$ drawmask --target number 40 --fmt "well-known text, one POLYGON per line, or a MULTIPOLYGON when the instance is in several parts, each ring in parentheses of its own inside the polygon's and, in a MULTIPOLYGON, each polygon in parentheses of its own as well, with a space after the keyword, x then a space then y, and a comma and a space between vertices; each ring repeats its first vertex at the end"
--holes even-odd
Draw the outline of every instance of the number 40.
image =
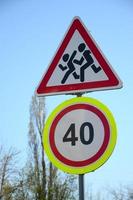
MULTIPOLYGON (((92 124, 88 122, 84 122, 81 126, 79 131, 80 135, 80 139, 81 143, 83 143, 85 145, 91 144, 94 138, 94 130, 92 124), (87 141, 85 138, 85 130, 86 126, 88 128, 88 132, 89 136, 87 141)), ((72 123, 69 127, 63 138, 63 142, 71 142, 71 145, 74 146, 76 145, 76 141, 78 141, 78 137, 76 137, 75 128, 75 123, 72 123)))

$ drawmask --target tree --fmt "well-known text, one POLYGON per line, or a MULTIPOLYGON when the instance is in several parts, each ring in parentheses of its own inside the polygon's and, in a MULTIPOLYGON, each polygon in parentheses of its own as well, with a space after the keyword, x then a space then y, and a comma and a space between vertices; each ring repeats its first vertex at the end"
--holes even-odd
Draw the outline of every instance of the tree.
POLYGON ((131 186, 128 186, 120 185, 118 188, 112 189, 109 190, 109 193, 112 199, 113 200, 133 200, 133 190, 131 186))
POLYGON ((62 179, 62 177, 56 167, 53 166, 46 158, 43 145, 42 138, 43 129, 45 122, 45 99, 42 97, 38 98, 34 95, 32 98, 30 109, 30 116, 29 131, 28 135, 29 141, 29 152, 28 169, 27 176, 29 185, 28 185, 30 192, 31 195, 32 193, 32 199, 39 200, 56 200, 75 199, 73 193, 75 189, 75 179, 73 176, 67 175, 62 179))
POLYGON ((18 169, 17 164, 18 152, 11 148, 5 152, 1 145, 0 148, 0 200, 58 200, 76 200, 76 186, 75 177, 70 175, 65 175, 52 165, 47 159, 45 155, 42 139, 42 132, 45 121, 45 103, 44 98, 37 99, 37 97, 33 95, 30 110, 30 119, 28 137, 29 150, 28 153, 28 159, 24 167, 18 169))
POLYGON ((6 152, 2 146, 0 146, 0 199, 4 198, 6 200, 10 200, 12 195, 15 191, 17 186, 16 185, 15 181, 14 181, 16 176, 18 175, 18 171, 16 161, 18 154, 18 153, 15 149, 11 148, 8 150, 6 152))

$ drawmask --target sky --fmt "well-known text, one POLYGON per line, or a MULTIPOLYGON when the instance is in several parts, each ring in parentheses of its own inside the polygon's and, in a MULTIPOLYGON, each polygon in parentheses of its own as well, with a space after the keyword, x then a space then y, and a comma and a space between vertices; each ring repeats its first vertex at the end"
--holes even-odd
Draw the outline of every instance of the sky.
MULTIPOLYGON (((29 120, 29 108, 32 96, 35 90, 50 62, 68 27, 75 16, 79 16, 82 20, 92 35, 123 82, 123 88, 118 90, 99 91, 86 94, 85 97, 92 97, 97 99, 104 103, 112 112, 116 120, 118 131, 118 140, 114 152, 108 161, 100 168, 94 172, 85 175, 85 182, 93 187, 101 188, 108 185, 125 184, 133 184, 133 162, 132 151, 133 147, 132 143, 133 139, 132 128, 133 119, 132 115, 133 109, 133 94, 132 90, 133 80, 132 76, 133 56, 133 4, 132 0, 111 0, 113 1, 103 0, 100 1, 96 0, 91 1, 85 0, 72 0, 65 1, 57 0, 53 1, 39 0, 0 0, 0 143, 7 148, 13 146, 22 152, 22 161, 26 154, 28 126, 29 120)), ((46 96, 46 111, 47 117, 57 105, 66 100, 73 97, 70 95, 46 96)))

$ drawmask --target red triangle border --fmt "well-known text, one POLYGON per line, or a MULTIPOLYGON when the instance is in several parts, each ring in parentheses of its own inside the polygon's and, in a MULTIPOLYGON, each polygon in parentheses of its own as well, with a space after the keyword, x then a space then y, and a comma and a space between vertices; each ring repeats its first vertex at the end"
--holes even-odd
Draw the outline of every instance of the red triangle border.
POLYGON ((85 92, 89 91, 100 90, 111 89, 120 88, 122 87, 122 83, 121 81, 108 62, 90 34, 88 32, 83 24, 79 18, 75 18, 72 23, 59 48, 47 71, 39 85, 36 91, 36 92, 38 96, 43 95, 47 95, 67 93, 85 92), (67 46, 76 30, 78 30, 78 31, 84 40, 95 57, 104 71, 108 78, 108 80, 91 82, 87 82, 74 84, 65 85, 53 86, 47 86, 47 84, 55 69, 67 46))

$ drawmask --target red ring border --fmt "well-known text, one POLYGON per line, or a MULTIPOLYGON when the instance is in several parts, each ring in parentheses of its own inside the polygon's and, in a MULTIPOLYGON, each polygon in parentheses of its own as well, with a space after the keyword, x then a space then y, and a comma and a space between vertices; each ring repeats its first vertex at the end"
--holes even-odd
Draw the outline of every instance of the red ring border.
POLYGON ((49 137, 49 141, 51 149, 53 153, 58 160, 66 165, 68 165, 74 167, 84 167, 89 165, 95 162, 103 155, 106 150, 109 143, 110 135, 110 127, 108 121, 103 113, 103 112, 94 106, 87 104, 80 104, 82 103, 78 104, 71 105, 62 110, 56 117, 52 123, 50 128, 49 137), (54 138, 55 132, 56 127, 58 123, 63 116, 69 112, 73 111, 71 110, 75 110, 77 109, 82 109, 90 111, 94 113, 101 119, 104 129, 104 140, 102 145, 98 152, 93 156, 90 158, 86 160, 80 161, 73 161, 66 158, 59 152, 56 146, 54 138))

